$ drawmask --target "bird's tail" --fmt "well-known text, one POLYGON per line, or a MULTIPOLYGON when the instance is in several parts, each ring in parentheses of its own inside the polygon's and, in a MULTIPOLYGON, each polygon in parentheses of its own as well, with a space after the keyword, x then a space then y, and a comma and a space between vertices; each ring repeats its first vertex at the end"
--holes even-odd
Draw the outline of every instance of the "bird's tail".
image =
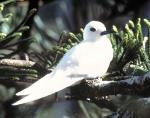
POLYGON ((17 95, 27 95, 27 96, 16 102, 11 105, 17 105, 22 104, 36 100, 47 96, 59 91, 72 85, 82 80, 84 78, 72 78, 66 77, 68 78, 64 77, 66 78, 60 77, 52 78, 52 77, 51 73, 49 76, 49 74, 43 77, 43 78, 36 82, 32 85, 29 87, 25 89, 20 92, 17 93, 17 95))
POLYGON ((45 75, 45 76, 34 83, 30 86, 26 88, 21 91, 16 93, 17 96, 23 96, 28 95, 34 92, 35 91, 37 91, 37 88, 41 86, 39 85, 43 85, 49 80, 47 79, 51 79, 52 78, 52 74, 54 73, 52 73, 45 75))

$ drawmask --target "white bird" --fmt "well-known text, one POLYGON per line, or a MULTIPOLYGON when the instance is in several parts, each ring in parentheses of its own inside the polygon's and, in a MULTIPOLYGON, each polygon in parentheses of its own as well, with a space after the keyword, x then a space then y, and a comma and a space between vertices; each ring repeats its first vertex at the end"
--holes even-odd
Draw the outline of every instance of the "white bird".
POLYGON ((50 73, 46 75, 42 78, 27 88, 15 94, 18 96, 22 96, 26 95, 25 97, 18 101, 12 104, 13 105, 17 105, 33 101, 47 96, 64 89, 70 86, 72 86, 78 83, 82 80, 89 77, 90 78, 100 77, 104 75, 106 72, 113 57, 113 52, 112 45, 109 39, 107 38, 106 33, 106 28, 104 24, 98 21, 90 21, 85 27, 83 33, 83 39, 80 43, 73 47, 69 50, 67 52, 62 58, 59 62, 55 69, 50 73))

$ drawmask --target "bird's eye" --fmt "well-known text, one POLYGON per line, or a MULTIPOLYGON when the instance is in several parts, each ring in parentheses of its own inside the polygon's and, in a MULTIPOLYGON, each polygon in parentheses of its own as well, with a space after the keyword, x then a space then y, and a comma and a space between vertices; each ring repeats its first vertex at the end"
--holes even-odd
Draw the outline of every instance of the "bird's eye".
POLYGON ((96 30, 96 29, 92 27, 91 26, 90 31, 95 32, 96 30))

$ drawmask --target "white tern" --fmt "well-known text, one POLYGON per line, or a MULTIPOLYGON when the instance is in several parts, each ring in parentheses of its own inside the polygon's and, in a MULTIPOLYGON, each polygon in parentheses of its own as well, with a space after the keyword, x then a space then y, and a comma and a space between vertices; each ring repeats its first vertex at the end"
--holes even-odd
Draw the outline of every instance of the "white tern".
POLYGON ((55 68, 52 72, 46 75, 36 82, 27 88, 15 94, 18 96, 24 96, 25 94, 25 97, 18 101, 12 104, 13 105, 17 105, 33 101, 47 96, 53 94, 70 86, 77 84, 82 80, 86 78, 92 78, 99 77, 103 76, 106 72, 108 68, 113 57, 113 52, 112 45, 109 39, 107 38, 106 33, 106 28, 104 24, 98 21, 90 21, 85 27, 83 33, 83 39, 80 43, 73 47, 69 50, 64 55, 55 68))

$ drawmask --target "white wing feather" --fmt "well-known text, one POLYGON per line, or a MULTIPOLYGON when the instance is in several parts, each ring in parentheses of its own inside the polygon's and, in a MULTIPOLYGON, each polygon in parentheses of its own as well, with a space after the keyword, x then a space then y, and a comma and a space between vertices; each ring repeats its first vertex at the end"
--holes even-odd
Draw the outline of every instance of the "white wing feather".
MULTIPOLYGON (((82 80, 84 78, 69 79, 71 78, 54 78, 50 79, 45 79, 44 83, 43 83, 41 87, 41 85, 38 87, 34 89, 37 89, 32 91, 33 88, 31 88, 31 92, 32 90, 31 94, 30 94, 22 99, 12 104, 13 105, 17 105, 33 101, 47 96, 59 91, 64 89, 65 88, 70 86, 82 80)), ((28 90, 30 89, 26 89, 24 90, 28 90)), ((22 94, 24 94, 23 92, 22 94)))
POLYGON ((45 76, 30 86, 23 90, 15 94, 18 96, 21 96, 28 95, 32 93, 37 90, 37 88, 41 85, 45 85, 45 82, 49 80, 46 79, 51 79, 52 73, 46 75, 45 76))
POLYGON ((84 77, 74 78, 69 77, 71 73, 73 67, 74 68, 76 65, 78 60, 74 58, 73 60, 71 57, 71 55, 75 54, 73 53, 76 47, 75 45, 75 47, 68 51, 63 57, 60 61, 59 63, 53 71, 52 73, 48 74, 33 84, 27 88, 15 94, 18 96, 24 95, 28 95, 27 96, 20 100, 12 104, 13 105, 17 105, 33 101, 47 96, 59 91, 76 83, 77 82, 81 81, 83 78, 84 77), (68 59, 69 61, 65 60, 68 59))

